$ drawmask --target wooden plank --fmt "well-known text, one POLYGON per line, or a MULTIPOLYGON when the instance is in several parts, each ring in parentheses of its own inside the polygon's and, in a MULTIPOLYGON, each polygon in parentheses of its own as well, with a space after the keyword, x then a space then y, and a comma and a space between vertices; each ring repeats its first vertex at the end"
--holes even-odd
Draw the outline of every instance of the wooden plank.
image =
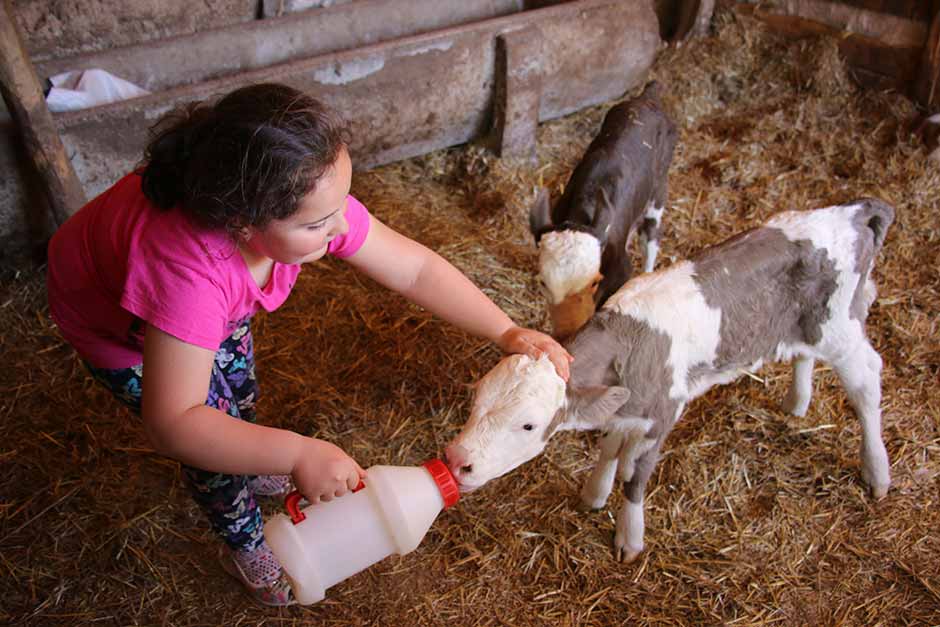
POLYGON ((684 41, 690 38, 707 35, 715 7, 715 0, 684 0, 681 5, 676 32, 673 40, 684 41))
POLYGON ((841 3, 860 9, 888 14, 899 17, 925 22, 929 22, 938 6, 936 0, 840 0, 841 3))
POLYGON ((708 31, 715 6, 715 0, 655 0, 654 7, 660 22, 660 35, 665 41, 674 42, 681 42, 693 37, 705 35, 708 31))
POLYGON ((64 144, 76 154, 77 172, 93 195, 104 189, 139 160, 148 125, 178 104, 210 98, 247 84, 263 81, 283 82, 314 94, 329 105, 349 113, 354 133, 350 150, 358 170, 481 138, 491 130, 494 97, 496 37, 535 25, 542 31, 542 44, 539 54, 528 59, 542 74, 538 121, 551 119, 618 97, 644 80, 661 44, 657 19, 649 3, 618 0, 579 0, 512 15, 260 69, 85 110, 61 113, 56 116, 64 144))
POLYGON ((829 2, 822 0, 779 0, 770 6, 758 10, 768 13, 796 16, 817 21, 840 31, 845 31, 878 40, 884 45, 903 47, 921 47, 927 39, 928 24, 926 21, 914 20, 865 9, 848 6, 840 2, 829 2))
POLYGON ((63 145, 54 121, 48 109, 34 69, 26 53, 15 25, 10 0, 3 0, 0 16, 0 90, 12 117, 22 137, 28 153, 42 179, 44 189, 55 224, 60 225, 85 203, 85 195, 63 145))
POLYGON ((741 14, 749 14, 767 24, 775 31, 789 37, 800 38, 815 36, 829 36, 837 38, 840 52, 857 82, 866 87, 881 89, 892 88, 907 93, 918 72, 923 45, 892 46, 873 38, 851 33, 846 33, 826 24, 798 16, 776 14, 748 6, 740 5, 734 9, 741 14))
POLYGON ((531 61, 540 57, 543 35, 537 27, 533 26, 502 34, 497 36, 493 126, 491 143, 498 156, 523 160, 534 165, 537 161, 536 148, 536 133, 539 115, 542 77, 539 66, 531 61))
POLYGON ((924 47, 916 80, 913 89, 914 98, 931 112, 937 111, 940 107, 940 11, 933 18, 927 42, 924 47))
POLYGON ((173 37, 35 63, 37 73, 43 78, 67 71, 100 68, 150 91, 165 90, 277 64, 374 44, 399 38, 517 13, 520 0, 357 0, 351 3, 333 4, 325 8, 197 32, 191 35, 173 37))

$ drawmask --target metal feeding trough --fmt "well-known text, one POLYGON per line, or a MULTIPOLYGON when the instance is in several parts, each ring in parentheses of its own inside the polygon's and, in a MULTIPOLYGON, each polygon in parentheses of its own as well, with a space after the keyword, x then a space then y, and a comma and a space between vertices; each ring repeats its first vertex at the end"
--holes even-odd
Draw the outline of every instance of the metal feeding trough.
POLYGON ((39 64, 36 71, 41 78, 66 70, 101 68, 152 91, 148 96, 54 116, 74 168, 89 198, 103 191, 140 159, 149 127, 165 112, 183 103, 215 96, 253 82, 279 81, 312 93, 342 112, 351 124, 354 136, 351 152, 357 168, 366 168, 476 139, 488 138, 499 153, 533 157, 536 123, 617 97, 643 81, 660 45, 659 24, 651 3, 628 0, 586 0, 559 2, 513 0, 360 0, 192 35, 39 64))

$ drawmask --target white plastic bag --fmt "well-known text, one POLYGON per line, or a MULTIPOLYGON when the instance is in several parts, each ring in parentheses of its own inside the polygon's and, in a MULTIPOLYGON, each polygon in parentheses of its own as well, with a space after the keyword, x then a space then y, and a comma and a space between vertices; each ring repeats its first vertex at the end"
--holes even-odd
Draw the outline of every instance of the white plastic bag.
POLYGON ((46 97, 47 105, 50 111, 56 112, 76 110, 147 95, 149 92, 129 82, 100 69, 92 69, 83 71, 69 71, 49 78, 53 86, 46 97))

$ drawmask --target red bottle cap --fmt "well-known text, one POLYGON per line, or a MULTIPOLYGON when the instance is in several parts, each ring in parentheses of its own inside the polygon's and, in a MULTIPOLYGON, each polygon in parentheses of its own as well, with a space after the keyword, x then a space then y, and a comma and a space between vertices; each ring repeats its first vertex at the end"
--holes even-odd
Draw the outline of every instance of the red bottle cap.
POLYGON ((441 459, 432 459, 425 462, 423 466, 430 474, 437 486, 443 499, 445 509, 455 504, 459 499, 459 489, 455 479, 446 464, 441 459))

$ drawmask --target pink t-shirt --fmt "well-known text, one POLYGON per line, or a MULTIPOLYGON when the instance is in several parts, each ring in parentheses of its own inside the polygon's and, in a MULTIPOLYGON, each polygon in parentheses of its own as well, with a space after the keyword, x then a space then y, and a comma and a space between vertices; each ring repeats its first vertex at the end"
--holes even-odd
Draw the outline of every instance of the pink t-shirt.
MULTIPOLYGON (((123 368, 142 363, 143 329, 142 320, 184 341, 214 351, 240 321, 254 314, 260 308, 272 312, 286 300, 300 271, 300 265, 275 263, 268 283, 260 289, 228 233, 199 227, 178 210, 159 210, 142 193, 140 176, 132 172, 85 206, 60 227, 50 242, 47 280, 50 314, 65 337, 86 360, 99 368, 123 368)), ((330 241, 328 253, 339 258, 351 256, 362 246, 370 227, 368 210, 350 195, 345 213, 350 231, 330 241)))

